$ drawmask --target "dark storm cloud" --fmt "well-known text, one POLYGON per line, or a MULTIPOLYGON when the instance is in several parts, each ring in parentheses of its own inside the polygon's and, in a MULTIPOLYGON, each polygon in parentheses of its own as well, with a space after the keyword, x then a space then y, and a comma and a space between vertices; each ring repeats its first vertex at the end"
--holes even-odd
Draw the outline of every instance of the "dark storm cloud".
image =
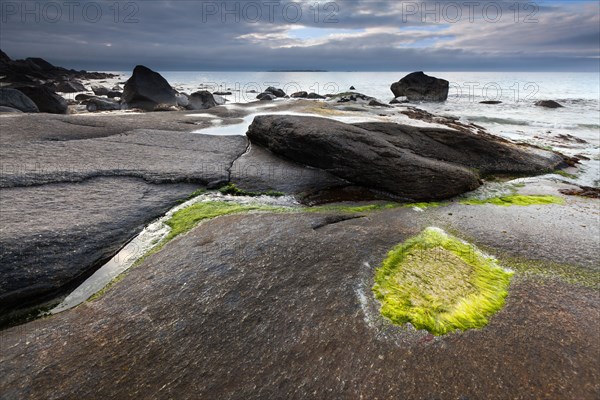
POLYGON ((14 58, 41 56, 58 65, 91 69, 128 70, 139 62, 161 70, 254 70, 277 69, 386 70, 426 69, 431 70, 558 70, 563 69, 598 70, 600 12, 598 2, 543 2, 533 3, 502 1, 473 3, 436 1, 418 2, 352 0, 291 2, 287 1, 141 1, 129 2, 1 1, 0 47, 14 58))

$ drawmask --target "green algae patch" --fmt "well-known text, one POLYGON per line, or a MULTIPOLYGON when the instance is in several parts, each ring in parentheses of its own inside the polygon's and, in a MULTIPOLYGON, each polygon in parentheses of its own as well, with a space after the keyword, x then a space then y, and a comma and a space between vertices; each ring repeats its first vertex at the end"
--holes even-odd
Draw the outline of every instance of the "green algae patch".
POLYGON ((358 206, 338 204, 332 205, 325 205, 311 207, 301 210, 307 212, 329 212, 352 213, 357 213, 370 212, 397 208, 401 206, 399 203, 386 203, 384 204, 376 204, 358 205, 358 206))
POLYGON ((290 210, 285 207, 280 207, 255 204, 241 204, 229 202, 211 201, 197 203, 175 212, 170 219, 164 223, 172 229, 163 242, 167 242, 173 238, 192 229, 201 221, 214 218, 225 215, 255 211, 285 212, 290 210))
POLYGON ((563 205, 565 200, 560 197, 551 195, 507 195, 509 196, 496 197, 485 199, 469 199, 460 201, 460 204, 469 205, 478 205, 489 204, 501 206, 524 206, 539 205, 556 204, 563 205))
POLYGON ((469 244, 451 236, 436 228, 428 228, 422 233, 397 246, 390 251, 382 266, 376 270, 374 290, 376 298, 382 303, 381 314, 395 324, 400 325, 410 323, 417 329, 424 329, 435 335, 442 335, 455 331, 481 328, 488 324, 489 318, 503 307, 513 273, 502 269, 495 259, 485 255, 469 244))
POLYGON ((238 188, 235 184, 229 183, 218 190, 221 194, 225 195, 242 196, 256 197, 261 196, 265 196, 278 197, 285 196, 285 193, 277 191, 271 191, 273 190, 262 192, 254 192, 248 191, 238 188))

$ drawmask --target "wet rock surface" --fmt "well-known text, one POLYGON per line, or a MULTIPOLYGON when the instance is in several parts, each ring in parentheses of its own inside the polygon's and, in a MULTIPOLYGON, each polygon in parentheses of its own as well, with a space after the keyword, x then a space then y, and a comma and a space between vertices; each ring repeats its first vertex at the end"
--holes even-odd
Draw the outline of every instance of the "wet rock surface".
MULTIPOLYGON (((65 313, 0 332, 2 340, 0 387, 9 399, 58 397, 65 398, 307 398, 486 398, 594 398, 598 391, 598 345, 592 334, 600 328, 596 315, 600 300, 594 290, 550 280, 545 282, 518 278, 512 283, 507 303, 485 328, 436 338, 428 334, 395 327, 380 318, 371 290, 373 271, 391 247, 432 223, 428 216, 408 209, 397 209, 350 219, 318 214, 265 214, 228 216, 212 220, 171 243, 129 273, 120 284, 101 298, 65 313)), ((524 235, 522 240, 532 246, 544 241, 524 235)), ((535 209, 529 209, 527 218, 540 219, 535 209)), ((490 231, 496 228, 481 221, 490 231)))
POLYGON ((41 304, 79 283, 110 258, 147 223, 160 216, 176 204, 177 200, 186 197, 199 186, 188 184, 154 185, 132 178, 97 178, 74 184, 62 183, 31 187, 4 188, 0 197, 0 208, 2 212, 2 227, 0 237, 0 321, 8 317, 11 311, 41 304))

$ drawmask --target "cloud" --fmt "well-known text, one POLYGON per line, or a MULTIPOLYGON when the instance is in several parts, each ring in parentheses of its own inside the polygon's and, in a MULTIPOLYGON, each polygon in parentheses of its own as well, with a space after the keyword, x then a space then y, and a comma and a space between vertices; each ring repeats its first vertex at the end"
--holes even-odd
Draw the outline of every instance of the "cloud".
POLYGON ((0 32, 0 47, 14 58, 41 56, 58 65, 89 69, 128 70, 140 63, 162 70, 209 70, 319 69, 342 70, 403 70, 416 69, 441 70, 597 70, 600 44, 600 4, 595 2, 543 2, 530 9, 532 3, 519 3, 518 14, 513 1, 480 2, 480 6, 469 9, 459 0, 460 19, 450 5, 454 2, 417 1, 339 0, 335 2, 292 1, 171 1, 97 2, 82 0, 72 14, 64 6, 59 20, 46 1, 2 2, 0 32), (493 23, 499 9, 502 16, 493 23), (96 19, 98 8, 102 14, 96 19))

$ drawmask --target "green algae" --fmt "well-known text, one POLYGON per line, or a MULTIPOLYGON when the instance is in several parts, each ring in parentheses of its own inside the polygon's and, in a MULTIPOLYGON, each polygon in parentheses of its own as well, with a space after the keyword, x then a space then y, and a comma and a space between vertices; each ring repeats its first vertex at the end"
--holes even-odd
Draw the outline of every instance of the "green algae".
POLYGON ((471 199, 461 200, 459 204, 468 205, 477 205, 490 204, 500 206, 524 206, 539 205, 556 204, 563 205, 565 200, 560 197, 551 195, 523 195, 513 194, 515 195, 510 195, 485 199, 471 199))
POLYGON ((382 305, 381 314, 395 324, 411 323, 416 329, 424 329, 435 335, 442 335, 454 331, 481 328, 488 324, 489 318, 503 307, 513 273, 506 271, 500 267, 495 259, 484 255, 473 246, 448 235, 437 228, 428 228, 419 235, 397 246, 391 251, 381 267, 376 270, 373 292, 382 305))
POLYGON ((569 173, 563 170, 557 170, 552 173, 557 174, 564 177, 572 179, 576 179, 577 177, 577 175, 569 173))

